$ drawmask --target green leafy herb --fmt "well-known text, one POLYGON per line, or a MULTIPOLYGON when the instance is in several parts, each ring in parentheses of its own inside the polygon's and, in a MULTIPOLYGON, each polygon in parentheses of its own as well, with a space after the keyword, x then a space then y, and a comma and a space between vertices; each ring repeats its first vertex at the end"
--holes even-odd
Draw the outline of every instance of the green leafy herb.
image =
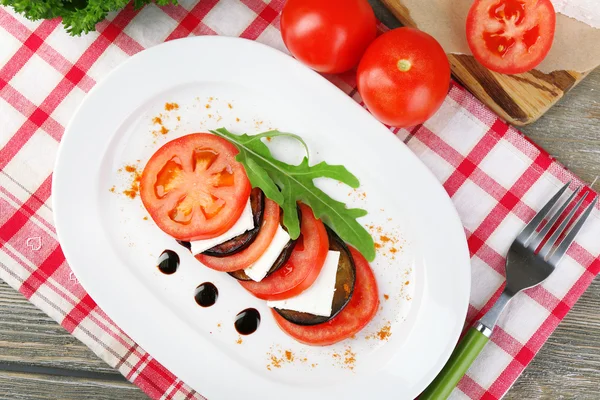
MULTIPOLYGON (((108 13, 112 11, 117 11, 125 7, 131 1, 127 0, 0 0, 0 5, 10 6, 17 12, 22 14, 27 18, 34 21, 41 19, 51 19, 61 17, 66 30, 73 36, 80 35, 94 30, 97 23, 105 19, 108 13)), ((153 1, 151 0, 134 0, 134 7, 138 9, 153 1)), ((156 4, 162 6, 170 4, 177 4, 177 0, 155 0, 156 4)))
POLYGON ((298 200, 311 207, 315 215, 336 232, 342 239, 355 247, 371 262, 375 257, 374 243, 370 233, 355 220, 367 214, 366 210, 355 208, 347 208, 345 204, 335 200, 314 185, 313 179, 323 177, 334 179, 344 183, 353 188, 359 187, 359 180, 342 165, 330 165, 325 162, 310 166, 306 155, 299 165, 291 165, 275 159, 262 139, 284 136, 293 138, 301 143, 308 153, 308 146, 299 136, 274 130, 251 136, 246 134, 238 135, 232 133, 223 128, 211 132, 226 139, 236 146, 239 151, 236 159, 243 164, 252 186, 261 188, 267 197, 278 203, 283 210, 283 222, 292 238, 298 238, 300 229, 296 206, 298 200))

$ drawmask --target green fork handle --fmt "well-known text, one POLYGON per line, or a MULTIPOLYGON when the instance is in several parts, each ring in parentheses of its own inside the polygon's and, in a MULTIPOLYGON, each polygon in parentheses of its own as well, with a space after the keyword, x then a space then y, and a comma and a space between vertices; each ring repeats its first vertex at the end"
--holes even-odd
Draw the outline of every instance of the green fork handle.
POLYGON ((489 338, 477 329, 472 326, 467 333, 455 349, 450 358, 442 370, 435 379, 425 390, 419 397, 419 400, 444 400, 448 398, 452 391, 488 342, 489 338))

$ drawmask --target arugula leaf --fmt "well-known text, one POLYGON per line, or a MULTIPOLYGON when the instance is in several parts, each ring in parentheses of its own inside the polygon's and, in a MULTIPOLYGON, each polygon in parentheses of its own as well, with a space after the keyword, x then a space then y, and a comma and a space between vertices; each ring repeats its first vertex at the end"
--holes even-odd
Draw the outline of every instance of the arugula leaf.
POLYGON ((267 146, 261 139, 282 136, 296 139, 308 150, 306 143, 297 135, 276 131, 270 131, 251 136, 246 134, 238 135, 232 133, 222 128, 210 132, 226 139, 236 146, 239 151, 236 159, 244 165, 249 179, 253 187, 260 187, 267 197, 278 203, 283 211, 283 222, 292 238, 298 238, 300 229, 296 206, 298 200, 311 207, 316 217, 320 219, 338 234, 342 239, 355 247, 371 262, 375 257, 374 243, 370 234, 356 219, 366 215, 366 210, 356 208, 348 209, 344 203, 335 200, 314 185, 313 179, 323 177, 335 179, 355 189, 360 185, 359 180, 342 165, 330 165, 325 162, 310 166, 306 155, 299 165, 291 165, 275 159, 267 146))

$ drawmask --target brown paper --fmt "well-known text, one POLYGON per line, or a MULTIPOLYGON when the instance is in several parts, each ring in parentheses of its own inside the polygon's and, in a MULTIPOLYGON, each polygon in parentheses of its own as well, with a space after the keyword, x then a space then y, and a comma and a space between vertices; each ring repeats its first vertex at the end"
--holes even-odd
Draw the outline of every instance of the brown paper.
MULTIPOLYGON (((536 69, 546 73, 558 70, 568 70, 580 72, 586 72, 600 65, 600 30, 562 14, 557 14, 557 20, 555 36, 553 45, 547 57, 536 69)), ((409 10, 409 16, 419 29, 429 33, 439 41, 447 53, 471 54, 465 35, 465 24, 468 11, 473 0, 394 0, 399 2, 409 10)))

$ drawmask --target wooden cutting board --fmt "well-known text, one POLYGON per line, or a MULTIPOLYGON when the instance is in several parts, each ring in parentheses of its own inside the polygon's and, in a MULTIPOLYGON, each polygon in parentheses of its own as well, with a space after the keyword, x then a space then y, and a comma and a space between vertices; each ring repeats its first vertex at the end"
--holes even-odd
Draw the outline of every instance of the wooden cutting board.
MULTIPOLYGON (((580 73, 572 71, 555 71, 549 74, 534 70, 527 73, 516 75, 506 75, 493 72, 482 66, 470 55, 449 54, 449 59, 454 77, 484 103, 509 123, 520 126, 534 122, 567 93, 573 87, 583 79, 587 73, 580 73)), ((418 27, 411 18, 409 10, 398 0, 381 0, 384 4, 400 21, 405 26, 418 27)))

